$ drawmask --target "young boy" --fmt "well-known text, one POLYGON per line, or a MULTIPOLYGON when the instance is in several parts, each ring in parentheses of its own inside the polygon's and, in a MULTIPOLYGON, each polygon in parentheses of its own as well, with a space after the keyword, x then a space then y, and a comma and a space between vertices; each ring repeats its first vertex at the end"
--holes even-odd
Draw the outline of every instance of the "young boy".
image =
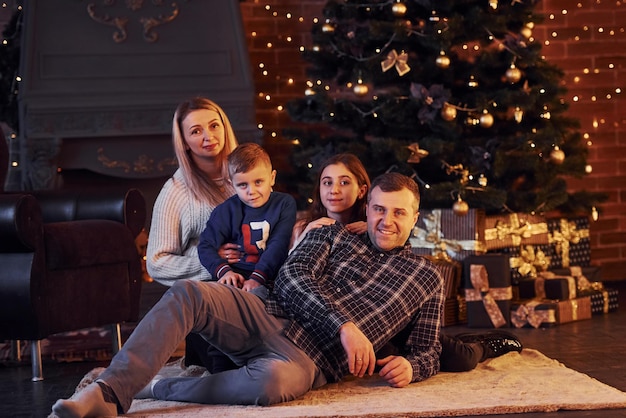
POLYGON ((252 291, 260 297, 266 297, 268 289, 272 288, 274 278, 288 254, 289 243, 296 217, 296 202, 289 194, 271 191, 275 183, 276 171, 272 169, 270 157, 262 147, 254 143, 245 143, 238 146, 228 157, 228 167, 230 179, 236 194, 214 209, 200 237, 198 252, 201 263, 218 282, 238 287, 246 291, 252 291), (218 250, 221 245, 227 243, 237 243, 242 253, 239 261, 232 263, 220 257, 218 250))

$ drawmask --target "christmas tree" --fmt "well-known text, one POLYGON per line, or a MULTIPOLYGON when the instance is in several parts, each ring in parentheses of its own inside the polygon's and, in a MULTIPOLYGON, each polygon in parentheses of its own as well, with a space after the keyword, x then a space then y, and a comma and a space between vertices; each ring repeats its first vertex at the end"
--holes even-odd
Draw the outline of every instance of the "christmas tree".
POLYGON ((306 129, 295 128, 284 133, 296 142, 292 155, 300 195, 309 198, 319 162, 336 152, 352 152, 360 157, 372 177, 387 171, 399 171, 413 177, 422 187, 422 208, 453 208, 459 213, 465 213, 468 207, 485 209, 487 213, 511 212, 542 213, 558 210, 564 213, 591 213, 604 196, 587 192, 568 193, 566 177, 587 175, 591 168, 586 164, 587 149, 578 130, 578 122, 566 116, 568 105, 564 99, 563 72, 542 57, 540 43, 534 39, 533 30, 543 17, 535 12, 536 0, 332 0, 325 4, 322 19, 312 27, 312 46, 304 51, 309 80, 305 95, 288 103, 287 108, 292 119, 310 127, 306 129))

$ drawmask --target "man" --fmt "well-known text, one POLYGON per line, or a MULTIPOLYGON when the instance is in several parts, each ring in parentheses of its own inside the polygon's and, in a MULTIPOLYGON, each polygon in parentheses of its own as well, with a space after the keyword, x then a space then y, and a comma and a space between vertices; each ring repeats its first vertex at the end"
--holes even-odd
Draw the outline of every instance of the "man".
POLYGON ((393 387, 403 387, 412 382, 423 380, 438 372, 440 351, 439 326, 443 303, 442 277, 435 266, 423 258, 413 254, 407 241, 418 216, 419 192, 416 183, 408 177, 395 173, 387 173, 375 179, 368 195, 367 216, 368 234, 354 235, 338 224, 310 231, 281 269, 266 303, 251 293, 218 283, 180 281, 171 288, 138 325, 129 339, 97 381, 69 400, 58 400, 52 409, 60 418, 71 417, 111 416, 128 410, 135 394, 159 399, 206 403, 254 404, 265 405, 292 400, 312 389, 340 379, 348 373, 361 377, 373 374, 376 365, 380 368, 379 374, 393 387), (239 368, 199 378, 171 378, 151 380, 189 332, 199 333, 211 344, 229 356, 239 368), (374 353, 395 337, 403 342, 401 354, 377 359, 374 353))

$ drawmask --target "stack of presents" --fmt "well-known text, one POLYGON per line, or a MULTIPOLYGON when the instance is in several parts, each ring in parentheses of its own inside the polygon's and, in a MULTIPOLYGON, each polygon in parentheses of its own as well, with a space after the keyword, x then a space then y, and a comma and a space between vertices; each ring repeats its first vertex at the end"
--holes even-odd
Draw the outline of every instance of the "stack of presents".
POLYGON ((459 216, 450 209, 420 210, 420 217, 410 240, 414 253, 426 256, 434 261, 440 268, 444 277, 446 299, 442 325, 446 326, 460 324, 478 328, 521 327, 547 327, 590 318, 594 315, 612 312, 618 309, 618 291, 605 286, 601 281, 600 268, 591 265, 589 219, 585 217, 565 218, 547 218, 542 216, 514 213, 503 215, 486 216, 482 210, 472 208, 467 215, 459 216))

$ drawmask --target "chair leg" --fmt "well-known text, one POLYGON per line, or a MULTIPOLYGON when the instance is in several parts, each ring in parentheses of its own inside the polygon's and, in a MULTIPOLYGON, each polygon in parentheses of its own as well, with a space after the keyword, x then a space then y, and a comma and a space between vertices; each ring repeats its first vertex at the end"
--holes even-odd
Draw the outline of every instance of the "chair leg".
POLYGON ((31 356, 32 372, 32 376, 31 380, 34 382, 43 381, 42 364, 42 360, 40 340, 32 340, 31 343, 31 356))
POLYGON ((120 350, 122 346, 121 327, 120 323, 117 323, 112 325, 112 338, 113 350, 113 354, 115 354, 120 351, 120 350))
POLYGON ((21 340, 12 340, 11 343, 11 351, 10 356, 11 360, 15 361, 19 363, 22 359, 21 348, 22 348, 21 344, 21 340))

